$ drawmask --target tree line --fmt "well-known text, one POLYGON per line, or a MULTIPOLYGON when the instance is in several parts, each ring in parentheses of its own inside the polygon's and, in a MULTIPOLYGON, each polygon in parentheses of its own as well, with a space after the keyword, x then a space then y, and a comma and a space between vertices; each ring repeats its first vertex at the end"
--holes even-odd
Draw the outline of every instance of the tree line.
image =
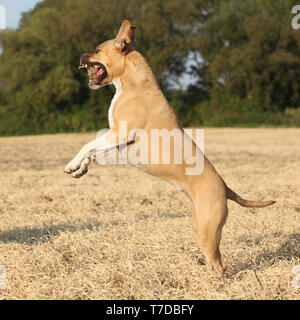
POLYGON ((51 133, 98 130, 107 126, 107 110, 114 92, 114 88, 106 87, 98 91, 88 90, 86 73, 77 70, 80 54, 93 51, 96 45, 115 36, 123 19, 130 19, 137 28, 137 49, 146 57, 170 103, 175 108, 182 126, 242 126, 275 125, 300 126, 300 31, 291 28, 293 0, 147 0, 143 1, 129 0, 44 0, 36 5, 34 9, 22 15, 19 29, 0 31, 0 43, 2 50, 0 57, 0 135, 51 133), (188 74, 194 81, 186 88, 173 85, 188 74))

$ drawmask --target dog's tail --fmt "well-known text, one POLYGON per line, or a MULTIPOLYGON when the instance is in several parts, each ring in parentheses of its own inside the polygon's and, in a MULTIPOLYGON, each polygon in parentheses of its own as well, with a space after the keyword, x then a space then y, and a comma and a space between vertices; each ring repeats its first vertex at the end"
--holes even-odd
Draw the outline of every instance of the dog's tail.
POLYGON ((227 198, 238 203, 239 204, 244 207, 256 208, 260 208, 270 206, 276 203, 276 201, 254 201, 246 200, 242 198, 236 193, 234 191, 227 187, 227 198))

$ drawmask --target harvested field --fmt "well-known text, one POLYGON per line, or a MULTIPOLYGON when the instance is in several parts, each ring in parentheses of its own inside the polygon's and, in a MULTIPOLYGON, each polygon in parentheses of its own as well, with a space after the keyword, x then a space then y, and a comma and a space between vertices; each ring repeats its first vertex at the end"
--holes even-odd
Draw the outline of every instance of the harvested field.
POLYGON ((119 167, 92 165, 87 175, 77 181, 63 173, 64 166, 68 163, 84 144, 95 138, 95 134, 75 134, 9 138, 0 138, 0 265, 6 268, 7 288, 0 291, 0 299, 265 299, 300 299, 300 291, 292 288, 292 268, 300 262, 300 129, 205 129, 205 152, 229 186, 245 198, 256 200, 273 199, 278 201, 276 205, 262 209, 246 209, 229 201, 229 218, 224 228, 221 249, 229 269, 224 278, 213 272, 203 263, 203 256, 192 236, 190 206, 188 201, 169 184, 130 167, 119 167))

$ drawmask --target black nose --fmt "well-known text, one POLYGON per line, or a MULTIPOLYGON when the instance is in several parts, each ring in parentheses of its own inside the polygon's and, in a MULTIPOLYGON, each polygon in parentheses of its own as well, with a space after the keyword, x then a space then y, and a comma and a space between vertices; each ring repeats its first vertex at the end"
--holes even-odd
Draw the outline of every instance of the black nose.
POLYGON ((86 54, 81 54, 80 57, 80 62, 79 69, 80 69, 84 68, 87 63, 88 62, 84 61, 84 57, 88 55, 86 54))

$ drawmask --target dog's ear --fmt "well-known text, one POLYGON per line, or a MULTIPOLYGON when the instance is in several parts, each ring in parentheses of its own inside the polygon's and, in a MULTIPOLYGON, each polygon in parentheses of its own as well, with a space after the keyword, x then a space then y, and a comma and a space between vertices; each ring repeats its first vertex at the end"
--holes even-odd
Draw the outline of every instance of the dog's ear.
POLYGON ((122 52, 128 53, 130 51, 135 50, 136 45, 135 38, 135 33, 136 27, 131 26, 131 24, 129 20, 124 20, 118 34, 114 40, 114 45, 115 43, 116 48, 122 52))

